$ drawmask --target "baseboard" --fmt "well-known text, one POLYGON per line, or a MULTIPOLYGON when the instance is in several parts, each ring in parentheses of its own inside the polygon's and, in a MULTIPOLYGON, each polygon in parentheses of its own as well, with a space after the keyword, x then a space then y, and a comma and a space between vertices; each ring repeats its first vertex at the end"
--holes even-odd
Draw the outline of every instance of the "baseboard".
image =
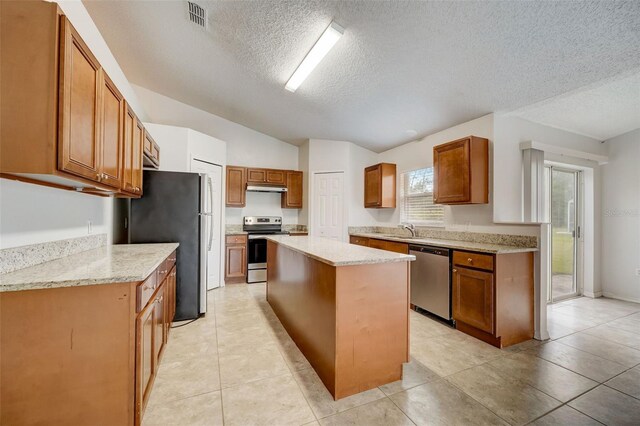
POLYGON ((595 293, 589 292, 583 292, 583 296, 593 298, 598 298, 603 296, 603 293, 600 291, 595 293))
POLYGON ((603 292, 603 296, 607 298, 615 299, 630 302, 636 303, 640 303, 640 298, 631 298, 619 296, 612 293, 607 292, 603 292))

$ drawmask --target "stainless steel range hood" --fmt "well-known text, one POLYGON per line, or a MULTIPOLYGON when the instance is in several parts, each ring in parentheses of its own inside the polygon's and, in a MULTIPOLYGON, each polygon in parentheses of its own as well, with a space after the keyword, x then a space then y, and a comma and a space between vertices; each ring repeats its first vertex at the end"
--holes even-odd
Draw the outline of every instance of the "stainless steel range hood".
POLYGON ((272 186, 252 185, 248 185, 246 189, 247 191, 252 192, 263 192, 282 193, 287 192, 287 187, 272 186))

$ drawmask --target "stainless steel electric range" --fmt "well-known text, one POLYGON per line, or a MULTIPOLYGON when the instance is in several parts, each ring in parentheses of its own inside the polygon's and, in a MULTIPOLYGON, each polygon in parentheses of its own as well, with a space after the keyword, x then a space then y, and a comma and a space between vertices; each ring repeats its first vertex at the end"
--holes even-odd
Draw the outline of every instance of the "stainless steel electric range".
POLYGON ((285 234, 285 235, 290 233, 282 230, 282 217, 268 216, 249 216, 244 217, 243 230, 248 233, 247 275, 247 283, 265 282, 267 278, 267 242, 264 237, 268 235, 285 234))

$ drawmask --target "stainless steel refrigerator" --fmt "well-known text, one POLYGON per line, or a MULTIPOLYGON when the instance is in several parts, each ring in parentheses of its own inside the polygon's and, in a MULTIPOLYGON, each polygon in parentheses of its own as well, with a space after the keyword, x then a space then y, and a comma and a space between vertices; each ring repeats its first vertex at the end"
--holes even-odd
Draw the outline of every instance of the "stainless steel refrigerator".
POLYGON ((129 230, 129 243, 151 243, 178 242, 180 245, 177 251, 176 321, 194 319, 206 312, 207 304, 206 272, 207 222, 206 217, 211 214, 205 204, 206 174, 145 170, 143 177, 143 197, 131 200, 129 230))

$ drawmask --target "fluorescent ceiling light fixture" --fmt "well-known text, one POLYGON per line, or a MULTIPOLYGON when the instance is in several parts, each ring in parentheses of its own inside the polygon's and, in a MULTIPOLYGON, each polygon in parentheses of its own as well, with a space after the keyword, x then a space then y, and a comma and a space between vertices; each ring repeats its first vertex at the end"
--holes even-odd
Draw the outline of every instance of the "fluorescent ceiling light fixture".
POLYGON ((342 27, 334 22, 332 22, 323 33, 285 85, 285 89, 291 92, 295 92, 298 88, 321 61, 341 37, 344 31, 342 27))

